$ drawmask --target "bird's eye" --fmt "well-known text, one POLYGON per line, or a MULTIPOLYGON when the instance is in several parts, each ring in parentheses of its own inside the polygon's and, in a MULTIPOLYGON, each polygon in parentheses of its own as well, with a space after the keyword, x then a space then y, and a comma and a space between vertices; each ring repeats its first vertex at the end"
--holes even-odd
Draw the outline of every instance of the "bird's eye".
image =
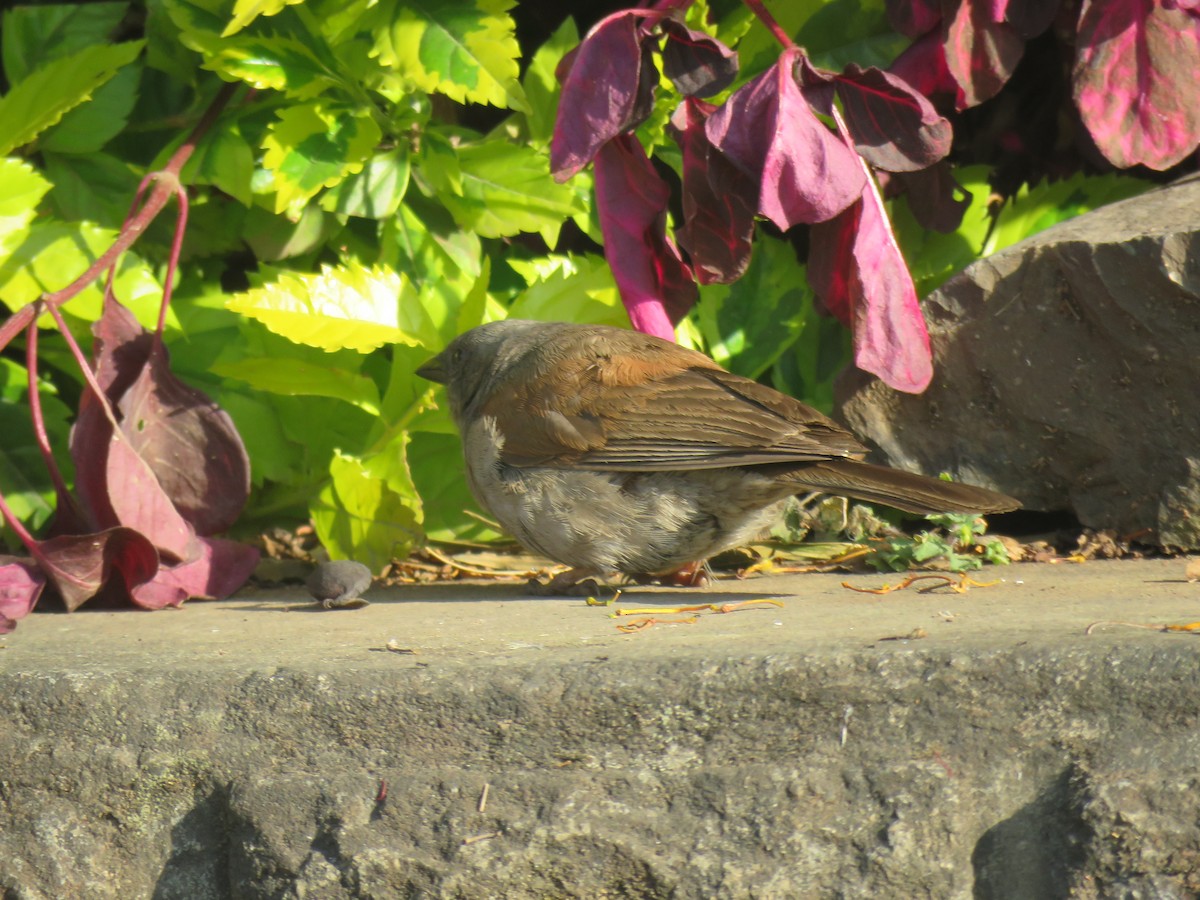
POLYGON ((452 352, 451 359, 452 364, 456 365, 460 364, 463 360, 465 353, 463 348, 459 347, 452 352))

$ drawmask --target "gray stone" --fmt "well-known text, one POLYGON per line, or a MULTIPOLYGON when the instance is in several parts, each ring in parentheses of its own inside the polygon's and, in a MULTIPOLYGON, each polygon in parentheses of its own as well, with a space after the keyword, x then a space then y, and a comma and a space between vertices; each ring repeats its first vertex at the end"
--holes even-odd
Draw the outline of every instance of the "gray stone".
POLYGON ((1192 179, 1082 215, 975 263, 931 294, 923 304, 934 347, 935 381, 922 396, 904 395, 858 373, 844 378, 839 416, 893 465, 996 487, 1022 500, 1030 509, 1071 511, 1087 526, 1113 529, 1146 542, 1187 549, 1200 548, 1200 180, 1192 179))
MULTIPOLYGON (((608 613, 575 600, 527 599, 513 585, 471 584, 378 588, 375 603, 350 617, 317 613, 299 590, 244 595, 175 612, 34 614, 0 644, 0 894, 6 900, 227 900, 247 898, 880 898, 1185 898, 1200 892, 1200 735, 1194 637, 1112 626, 1086 636, 1085 626, 1098 619, 1168 622, 1192 620, 1198 587, 1184 582, 1182 560, 1015 567, 988 572, 1004 582, 964 594, 900 593, 883 598, 844 589, 845 574, 718 582, 707 592, 634 589, 620 600, 631 605, 783 598, 784 608, 756 609, 622 636, 608 613), (928 637, 900 641, 920 625, 928 637)), ((861 588, 885 580, 859 575, 861 588)))

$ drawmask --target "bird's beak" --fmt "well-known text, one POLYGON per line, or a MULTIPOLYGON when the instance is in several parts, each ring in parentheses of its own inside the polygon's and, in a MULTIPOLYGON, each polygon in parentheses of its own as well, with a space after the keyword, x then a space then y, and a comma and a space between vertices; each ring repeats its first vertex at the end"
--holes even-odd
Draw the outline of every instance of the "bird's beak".
POLYGON ((432 358, 416 370, 416 374, 425 379, 438 383, 445 384, 447 380, 447 374, 443 362, 442 355, 440 354, 432 358))

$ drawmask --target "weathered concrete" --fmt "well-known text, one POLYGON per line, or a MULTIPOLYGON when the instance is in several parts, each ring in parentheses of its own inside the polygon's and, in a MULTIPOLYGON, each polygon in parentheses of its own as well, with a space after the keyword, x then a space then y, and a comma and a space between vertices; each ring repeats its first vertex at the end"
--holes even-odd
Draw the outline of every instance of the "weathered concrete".
MULTIPOLYGON (((300 589, 157 613, 88 613, 30 616, 0 648, 0 898, 447 898, 1189 897, 1200 891, 1200 647, 1194 636, 1113 627, 1083 635, 1092 621, 1189 622, 1200 617, 1200 584, 1185 583, 1183 560, 1009 567, 1002 584, 961 594, 858 595, 839 586, 844 576, 785 576, 717 584, 719 600, 780 595, 786 608, 742 612, 621 636, 606 612, 574 600, 522 599, 513 585, 469 584, 375 590, 361 611, 317 611, 300 589), (923 640, 885 640, 921 628, 923 640)), ((648 599, 698 601, 703 593, 657 593, 648 599)), ((855 584, 876 585, 895 578, 855 576, 855 584)))

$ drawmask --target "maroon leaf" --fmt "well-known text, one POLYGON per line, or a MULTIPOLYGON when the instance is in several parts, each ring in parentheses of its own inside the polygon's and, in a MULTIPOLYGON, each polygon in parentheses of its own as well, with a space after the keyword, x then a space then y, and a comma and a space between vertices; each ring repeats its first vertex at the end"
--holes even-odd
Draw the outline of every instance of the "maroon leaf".
POLYGON ((126 589, 130 590, 154 577, 159 565, 158 553, 147 538, 130 528, 120 527, 89 535, 64 535, 37 543, 30 551, 70 611, 75 610, 99 591, 115 572, 121 575, 126 589))
POLYGON ((944 23, 946 61, 949 71, 962 90, 963 98, 958 108, 962 109, 977 105, 997 94, 1011 76, 1024 51, 1024 42, 1016 28, 1006 22, 993 20, 991 5, 980 0, 959 0, 954 16, 944 23))
POLYGON ((622 135, 602 146, 595 160, 595 191, 606 256, 632 322, 638 330, 674 340, 673 325, 697 302, 698 289, 673 240, 666 236, 665 227, 669 189, 655 170, 640 143, 630 135, 622 135))
POLYGON ((236 520, 248 498, 250 486, 250 465, 243 443, 230 417, 202 392, 183 383, 170 371, 167 352, 161 343, 156 343, 143 370, 120 401, 121 426, 132 447, 145 462, 176 509, 202 536, 227 530, 236 520))
POLYGON ((915 41, 891 63, 889 70, 931 100, 939 109, 960 110, 966 107, 965 95, 947 66, 946 47, 939 32, 930 32, 915 41))
POLYGON ((906 172, 926 168, 946 156, 950 149, 953 134, 949 121, 939 115, 927 98, 896 75, 871 67, 864 69, 851 63, 835 81, 837 93, 842 102, 845 120, 859 154, 874 167, 892 172, 906 172))
POLYGON ((992 17, 1006 22, 1013 26, 1022 38, 1028 40, 1039 35, 1050 27, 1058 13, 1060 5, 1059 0, 1000 0, 992 17))
POLYGON ((673 115, 668 128, 682 150, 683 166, 683 225, 675 230, 679 243, 687 251, 698 283, 730 283, 742 276, 750 260, 757 186, 710 144, 705 131, 705 121, 716 107, 704 101, 688 97, 680 104, 673 115))
POLYGON ((639 124, 651 111, 658 74, 651 55, 654 38, 643 26, 645 11, 627 10, 609 16, 594 26, 581 43, 568 66, 561 69, 565 74, 551 146, 551 168, 557 181, 565 181, 589 163, 605 143, 639 124))
POLYGON ((46 582, 45 576, 33 561, 0 554, 0 634, 9 633, 15 629, 17 620, 29 614, 35 606, 41 594, 46 582))
POLYGON ((246 582, 258 561, 260 553, 255 548, 237 542, 213 538, 199 538, 199 551, 194 560, 160 568, 154 578, 133 588, 130 593, 135 604, 147 609, 159 609, 169 606, 179 606, 187 599, 225 599, 246 582))
POLYGON ((854 202, 863 188, 865 176, 856 154, 815 115, 795 79, 794 70, 802 51, 789 47, 774 66, 735 92, 708 120, 706 129, 710 142, 759 185, 758 211, 784 230, 798 223, 810 223, 827 220, 854 202))
POLYGON ((738 54, 718 40, 702 32, 690 29, 675 19, 668 17, 662 20, 661 25, 665 40, 662 46, 663 71, 681 93, 688 96, 706 97, 718 93, 728 87, 736 77, 738 69, 738 54))
POLYGON ((886 0, 886 11, 889 23, 898 32, 910 38, 918 38, 936 28, 942 20, 942 10, 940 0, 886 0))
POLYGON ((1139 164, 1164 171, 1189 155, 1200 142, 1200 20, 1181 9, 1165 9, 1153 0, 1085 0, 1080 13, 1074 74, 1074 100, 1084 122, 1103 155, 1116 166, 1124 168, 1139 164))
POLYGON ((929 338, 914 286, 877 194, 868 188, 860 201, 833 220, 813 226, 811 233, 809 273, 811 285, 827 309, 852 327, 856 366, 874 374, 894 389, 914 393, 924 391, 933 376, 929 338))
POLYGON ((147 463, 131 445, 125 434, 113 435, 108 448, 106 474, 109 499, 118 522, 141 533, 161 552, 166 553, 178 560, 190 560, 198 551, 195 532, 174 506, 147 463))
POLYGON ((903 188, 911 211, 920 225, 925 228, 947 233, 957 230, 973 196, 955 181, 950 165, 944 160, 924 170, 894 176, 903 188))
POLYGON ((1169 10, 1181 9, 1188 12, 1193 15, 1200 16, 1200 0, 1163 0, 1163 7, 1169 10))

